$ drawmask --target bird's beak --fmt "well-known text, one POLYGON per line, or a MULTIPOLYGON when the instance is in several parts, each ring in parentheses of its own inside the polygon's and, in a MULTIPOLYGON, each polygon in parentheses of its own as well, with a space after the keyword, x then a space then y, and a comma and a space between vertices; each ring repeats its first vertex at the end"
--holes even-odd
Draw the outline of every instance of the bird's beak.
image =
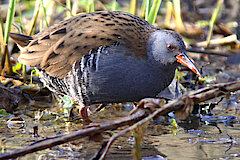
POLYGON ((178 53, 180 54, 176 56, 177 60, 177 62, 178 62, 184 65, 190 69, 196 74, 200 77, 202 77, 196 66, 194 64, 187 56, 185 53, 178 53))

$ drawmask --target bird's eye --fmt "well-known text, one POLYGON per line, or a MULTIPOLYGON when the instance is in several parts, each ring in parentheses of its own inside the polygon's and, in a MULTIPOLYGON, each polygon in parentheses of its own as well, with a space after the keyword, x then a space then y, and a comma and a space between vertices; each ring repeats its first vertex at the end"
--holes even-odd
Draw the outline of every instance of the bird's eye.
POLYGON ((168 44, 167 47, 167 49, 171 51, 175 49, 175 48, 172 44, 168 44))

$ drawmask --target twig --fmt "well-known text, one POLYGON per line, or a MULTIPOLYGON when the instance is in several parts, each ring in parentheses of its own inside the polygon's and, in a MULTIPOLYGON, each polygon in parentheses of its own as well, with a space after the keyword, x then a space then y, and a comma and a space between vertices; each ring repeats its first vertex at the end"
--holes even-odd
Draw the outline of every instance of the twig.
MULTIPOLYGON (((193 100, 195 104, 206 101, 213 98, 226 94, 233 91, 240 90, 240 81, 236 81, 234 82, 218 84, 217 84, 213 86, 204 88, 187 94, 182 97, 175 100, 163 106, 145 118, 133 125, 113 135, 110 139, 106 145, 106 141, 102 146, 100 151, 91 159, 96 160, 96 157, 97 158, 101 160, 105 158, 108 151, 115 140, 119 137, 140 126, 149 121, 156 116, 160 114, 164 114, 175 110, 180 110, 178 109, 184 108, 184 106, 189 99, 193 100), (102 148, 105 146, 105 149, 102 148)), ((150 99, 145 99, 141 100, 139 106, 143 105, 145 107, 149 107, 149 105, 152 109, 154 107, 159 107, 157 103, 158 99, 148 98, 150 99)))
POLYGON ((192 48, 188 48, 187 51, 187 52, 198 53, 210 55, 214 55, 219 56, 228 57, 232 55, 231 53, 227 52, 220 52, 209 50, 204 50, 192 48))
POLYGON ((65 135, 57 136, 42 140, 38 143, 28 146, 23 149, 20 149, 13 152, 8 153, 0 154, 0 158, 1 160, 6 159, 13 159, 31 153, 49 148, 55 146, 62 144, 79 139, 81 138, 90 136, 90 137, 103 132, 107 130, 113 130, 118 128, 119 127, 133 124, 147 116, 146 112, 142 110, 140 111, 135 114, 127 117, 126 117, 115 120, 114 121, 106 122, 92 126, 89 126, 92 128, 88 128, 76 131, 65 135))
MULTIPOLYGON (((235 43, 237 39, 237 38, 236 34, 235 34, 222 38, 210 40, 210 45, 222 45, 231 43, 235 43)), ((207 41, 202 41, 204 42, 199 42, 195 44, 195 45, 199 47, 203 47, 207 45, 208 44, 207 41)))

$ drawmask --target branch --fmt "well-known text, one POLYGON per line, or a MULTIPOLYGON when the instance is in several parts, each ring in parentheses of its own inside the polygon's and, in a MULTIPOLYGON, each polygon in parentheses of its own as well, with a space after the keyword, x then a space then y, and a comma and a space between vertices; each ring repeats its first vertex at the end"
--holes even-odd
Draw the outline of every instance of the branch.
POLYGON ((118 128, 119 127, 124 126, 131 125, 142 119, 147 116, 146 112, 138 110, 140 111, 130 116, 118 119, 113 121, 101 123, 102 124, 94 124, 90 126, 86 126, 86 129, 79 130, 68 134, 53 137, 45 139, 24 148, 25 149, 21 149, 8 153, 0 154, 0 158, 1 160, 6 159, 13 159, 24 155, 42 150, 49 148, 72 141, 85 137, 90 137, 103 132, 107 130, 113 130, 118 128))
POLYGON ((193 48, 189 48, 188 47, 187 52, 195 53, 199 53, 209 55, 214 55, 219 56, 228 57, 234 54, 230 52, 224 52, 209 50, 204 50, 193 48))
POLYGON ((115 140, 119 137, 136 128, 139 126, 141 126, 145 123, 149 121, 156 116, 168 113, 172 111, 176 111, 181 112, 182 115, 185 115, 186 107, 186 105, 189 110, 189 107, 193 107, 193 104, 197 104, 211 99, 217 97, 224 95, 237 90, 240 90, 240 81, 234 81, 236 82, 223 83, 214 85, 210 87, 206 87, 186 94, 182 97, 172 101, 162 107, 157 104, 160 104, 160 99, 148 98, 141 100, 139 104, 137 109, 144 107, 145 108, 149 108, 150 110, 154 109, 155 111, 154 112, 145 118, 133 125, 115 134, 110 138, 108 142, 104 142, 98 153, 93 157, 92 156, 92 160, 94 160, 101 159, 99 160, 105 159, 106 156, 108 151, 115 140), (193 100, 192 106, 188 106, 189 101, 193 100), (160 108, 156 110, 155 110, 156 108, 160 108))

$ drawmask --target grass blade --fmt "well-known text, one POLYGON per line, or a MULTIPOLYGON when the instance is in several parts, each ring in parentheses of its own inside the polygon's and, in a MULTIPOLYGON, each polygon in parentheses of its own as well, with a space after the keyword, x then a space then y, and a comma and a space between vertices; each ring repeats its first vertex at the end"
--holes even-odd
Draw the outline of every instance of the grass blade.
POLYGON ((47 20, 46 9, 44 5, 44 4, 43 0, 41 0, 41 3, 44 14, 44 17, 47 28, 49 27, 47 20))
POLYGON ((4 42, 7 43, 8 41, 8 37, 9 37, 8 33, 10 32, 13 16, 14 18, 15 8, 15 0, 10 0, 9 5, 7 17, 6 21, 6 25, 4 35, 4 42))
POLYGON ((74 16, 72 14, 72 11, 68 8, 67 8, 65 4, 62 3, 57 0, 53 0, 55 3, 61 6, 67 11, 72 15, 70 16, 74 16))
POLYGON ((130 13, 136 15, 137 1, 138 0, 131 0, 130 3, 130 13))
POLYGON ((66 7, 70 9, 70 12, 67 12, 67 17, 65 18, 70 18, 72 14, 71 1, 72 0, 66 0, 66 7))
POLYGON ((0 52, 2 55, 1 63, 0 64, 1 64, 0 67, 0 72, 1 74, 4 67, 5 60, 5 56, 4 51, 5 53, 4 49, 5 51, 4 47, 5 49, 6 43, 4 41, 4 29, 2 17, 1 12, 0 10, 0 45, 1 43, 0 51, 2 52, 0 52))
POLYGON ((150 10, 149 15, 147 19, 147 21, 151 23, 152 24, 154 24, 156 20, 157 14, 160 7, 161 1, 162 0, 154 0, 150 10))
POLYGON ((114 0, 112 1, 112 5, 111 8, 112 6, 111 10, 115 11, 117 7, 117 3, 116 0, 114 0))
MULTIPOLYGON (((1 48, 0 49, 2 49, 5 44, 5 42, 4 42, 4 27, 3 27, 2 15, 1 15, 1 11, 0 11, 0 45, 1 45, 1 48)), ((1 54, 2 52, 0 52, 1 54)), ((2 51, 0 50, 0 51, 2 51)))
POLYGON ((94 12, 95 10, 95 4, 94 0, 88 0, 88 5, 87 12, 94 12))
POLYGON ((147 20, 149 15, 150 9, 151 0, 144 0, 141 7, 141 17, 145 17, 145 20, 147 20))
POLYGON ((209 31, 208 35, 207 40, 206 48, 209 46, 212 35, 214 25, 220 11, 223 3, 225 1, 223 0, 218 0, 217 5, 216 3, 216 7, 213 12, 209 25, 209 31))
POLYGON ((24 33, 26 31, 25 26, 25 24, 23 22, 22 13, 20 5, 20 0, 17 0, 17 5, 16 3, 17 8, 16 9, 19 16, 17 17, 19 17, 20 27, 21 31, 20 29, 19 33, 24 33))
POLYGON ((166 9, 167 13, 166 11, 165 22, 164 23, 167 28, 170 28, 171 23, 171 19, 173 11, 173 3, 172 2, 168 0, 166 3, 166 9))
POLYGON ((174 14, 176 22, 176 27, 178 32, 185 32, 185 28, 183 24, 183 22, 181 16, 181 11, 180 0, 173 0, 174 14))
POLYGON ((77 13, 78 7, 78 0, 73 0, 72 10, 71 8, 72 15, 70 16, 74 15, 74 17, 77 13))
POLYGON ((12 21, 15 13, 15 0, 11 0, 9 1, 9 5, 8 12, 6 22, 5 30, 3 34, 4 34, 4 43, 2 49, 3 56, 2 57, 1 64, 1 68, 0 69, 2 73, 3 66, 5 68, 8 75, 12 75, 13 74, 12 67, 10 59, 10 56, 8 51, 7 46, 9 35, 8 33, 10 32, 11 28, 12 21))
POLYGON ((36 23, 40 10, 40 4, 38 4, 38 8, 37 6, 34 16, 31 21, 30 26, 29 24, 30 27, 28 29, 27 35, 31 36, 32 34, 33 36, 34 30, 36 23))

